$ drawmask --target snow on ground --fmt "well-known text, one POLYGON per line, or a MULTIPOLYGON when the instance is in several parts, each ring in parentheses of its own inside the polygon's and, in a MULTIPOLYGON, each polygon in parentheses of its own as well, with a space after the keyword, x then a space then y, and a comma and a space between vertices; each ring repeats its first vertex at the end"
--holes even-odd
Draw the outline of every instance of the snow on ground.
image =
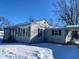
POLYGON ((0 59, 54 59, 53 54, 51 49, 40 47, 31 46, 25 45, 11 44, 6 44, 8 45, 2 44, 4 45, 0 45, 0 59))
POLYGON ((42 43, 38 44, 33 44, 32 46, 19 44, 6 44, 8 45, 2 44, 0 46, 0 59, 79 59, 79 48, 75 46, 71 45, 61 45, 57 44, 45 43, 42 43))
POLYGON ((34 44, 34 46, 40 46, 38 47, 48 48, 52 50, 53 51, 54 57, 56 59, 79 59, 79 48, 75 46, 71 45, 64 45, 54 44, 48 43, 44 43, 42 44, 34 44))

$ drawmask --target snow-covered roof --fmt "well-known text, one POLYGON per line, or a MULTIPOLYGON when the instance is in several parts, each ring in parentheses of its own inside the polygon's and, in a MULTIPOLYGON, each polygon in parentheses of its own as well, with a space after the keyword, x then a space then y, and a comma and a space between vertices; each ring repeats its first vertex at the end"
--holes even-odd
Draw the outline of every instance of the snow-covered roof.
POLYGON ((14 26, 4 27, 7 28, 11 28, 9 29, 17 28, 21 26, 26 26, 24 25, 30 26, 30 23, 20 23, 22 24, 12 25, 14 26))
POLYGON ((53 26, 50 26, 46 29, 70 29, 75 28, 79 28, 79 25, 69 25, 67 26, 62 27, 62 26, 57 27, 53 26))
POLYGON ((74 27, 79 27, 79 25, 68 25, 67 27, 69 28, 74 27))
POLYGON ((18 24, 13 26, 7 27, 5 28, 15 28, 21 26, 29 25, 33 23, 38 23, 42 21, 47 21, 43 19, 44 20, 37 20, 30 22, 26 22, 18 24))
POLYGON ((67 27, 61 27, 49 26, 48 29, 65 29, 67 27))

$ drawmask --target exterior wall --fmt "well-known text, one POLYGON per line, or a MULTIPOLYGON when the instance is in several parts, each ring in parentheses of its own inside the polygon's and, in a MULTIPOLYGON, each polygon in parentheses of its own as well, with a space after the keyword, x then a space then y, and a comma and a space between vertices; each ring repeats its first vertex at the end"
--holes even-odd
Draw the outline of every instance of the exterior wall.
POLYGON ((31 43, 33 43, 44 42, 44 33, 45 29, 49 26, 47 22, 48 21, 43 20, 42 21, 31 23, 31 32, 30 33, 31 37, 30 35, 31 43), (41 32, 41 36, 38 37, 39 33, 40 32, 41 32))
MULTIPOLYGON (((59 35, 52 35, 52 30, 55 30, 55 29, 48 29, 45 31, 45 34, 46 36, 45 36, 46 41, 49 41, 49 42, 56 42, 56 43, 65 43, 65 38, 66 38, 66 35, 68 35, 66 34, 66 30, 65 29, 60 29, 61 30, 61 35, 60 36, 59 35)), ((57 29, 56 30, 57 30, 57 29)))
POLYGON ((30 34, 31 32, 30 40, 31 38, 31 43, 43 42, 44 41, 43 36, 43 32, 41 32, 42 34, 42 36, 38 37, 38 33, 39 25, 34 23, 32 23, 31 26, 31 30, 30 34))
POLYGON ((20 36, 16 35, 15 39, 20 42, 25 42, 29 43, 30 41, 30 25, 26 25, 28 26, 22 26, 18 27, 21 29, 25 29, 25 34, 22 33, 21 36, 19 35, 20 36), (27 32, 27 37, 26 35, 27 32))

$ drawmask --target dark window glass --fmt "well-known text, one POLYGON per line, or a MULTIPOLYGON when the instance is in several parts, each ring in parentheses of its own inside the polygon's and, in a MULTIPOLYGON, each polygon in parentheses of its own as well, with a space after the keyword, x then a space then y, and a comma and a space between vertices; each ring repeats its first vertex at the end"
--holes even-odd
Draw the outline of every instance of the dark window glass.
POLYGON ((57 30, 56 29, 52 30, 52 35, 61 35, 61 30, 57 30))
POLYGON ((22 28, 20 28, 19 31, 19 36, 22 36, 22 28))
POLYGON ((26 35, 27 37, 27 32, 26 35))
POLYGON ((76 31, 72 31, 72 38, 78 39, 78 32, 76 31))
POLYGON ((54 35, 54 30, 52 30, 52 35, 54 35))
POLYGON ((22 36, 22 28, 20 28, 20 36, 22 36))
POLYGON ((23 29, 23 34, 25 34, 25 29, 23 29))
POLYGON ((38 29, 38 37, 42 36, 42 29, 38 29))
POLYGON ((18 36, 20 36, 20 28, 18 28, 18 36))
POLYGON ((59 30, 59 35, 61 35, 61 30, 59 30))
MULTIPOLYGON (((25 31, 26 30, 25 34, 26 34, 27 37, 28 35, 28 31, 26 27, 25 31)), ((29 33, 30 33, 30 32, 29 31, 29 33)))

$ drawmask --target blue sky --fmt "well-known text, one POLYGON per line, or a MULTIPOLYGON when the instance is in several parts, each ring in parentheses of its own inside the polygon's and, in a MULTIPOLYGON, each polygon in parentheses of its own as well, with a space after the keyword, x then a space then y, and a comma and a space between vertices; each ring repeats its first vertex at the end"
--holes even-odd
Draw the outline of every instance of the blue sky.
MULTIPOLYGON (((49 19, 53 19, 56 23, 56 18, 55 20, 56 16, 57 15, 53 15, 54 10, 53 12, 54 7, 52 6, 54 2, 55 4, 55 1, 53 0, 0 0, 0 16, 4 16, 5 17, 11 21, 15 24, 23 22, 28 21, 29 18, 39 19, 44 18, 49 19)), ((52 21, 50 20, 49 20, 50 22, 52 21)))

